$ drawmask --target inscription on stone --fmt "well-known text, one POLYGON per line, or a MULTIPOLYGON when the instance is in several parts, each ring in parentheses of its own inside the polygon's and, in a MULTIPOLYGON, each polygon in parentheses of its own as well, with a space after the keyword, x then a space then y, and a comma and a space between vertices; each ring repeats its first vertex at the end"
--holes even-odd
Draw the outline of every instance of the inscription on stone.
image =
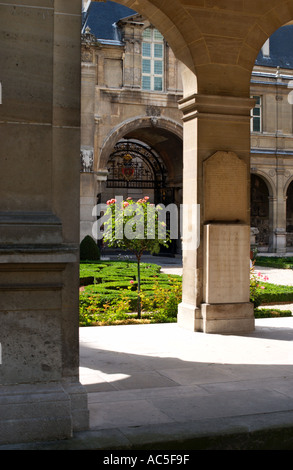
POLYGON ((204 162, 204 213, 205 221, 245 221, 247 213, 246 211, 247 189, 247 170, 246 163, 239 158, 234 152, 230 152, 218 151, 204 162))
POLYGON ((249 301, 249 267, 250 227, 245 225, 225 224, 215 224, 204 226, 204 241, 206 249, 205 262, 205 284, 204 294, 206 303, 236 303, 249 301))

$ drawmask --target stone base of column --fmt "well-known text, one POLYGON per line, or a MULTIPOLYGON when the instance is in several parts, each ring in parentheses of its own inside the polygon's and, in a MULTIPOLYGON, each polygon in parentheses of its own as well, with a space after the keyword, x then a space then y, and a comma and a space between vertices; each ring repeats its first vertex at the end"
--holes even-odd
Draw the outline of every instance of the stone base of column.
POLYGON ((189 304, 182 303, 178 305, 177 325, 190 331, 199 332, 219 334, 229 334, 248 333, 254 330, 255 326, 254 311, 254 307, 252 303, 211 304, 201 304, 201 309, 189 304))
POLYGON ((178 307, 177 322, 178 326, 191 331, 198 331, 198 316, 200 312, 200 310, 196 307, 190 304, 182 303, 180 303, 178 307))
POLYGON ((89 418, 87 406, 87 395, 82 385, 78 383, 63 384, 63 383, 51 382, 53 383, 37 384, 5 385, 0 388, 0 444, 9 444, 66 439, 72 437, 74 431, 81 431, 89 428, 89 418))
POLYGON ((233 303, 229 304, 201 304, 201 318, 196 324, 200 323, 200 331, 205 333, 230 334, 247 333, 253 331, 255 326, 254 313, 254 307, 252 303, 233 303))

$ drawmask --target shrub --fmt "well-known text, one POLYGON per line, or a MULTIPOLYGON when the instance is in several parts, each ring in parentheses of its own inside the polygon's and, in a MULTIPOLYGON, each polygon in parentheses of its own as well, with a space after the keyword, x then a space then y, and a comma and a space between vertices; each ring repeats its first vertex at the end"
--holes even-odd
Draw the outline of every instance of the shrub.
POLYGON ((255 309, 254 312, 255 318, 267 318, 284 317, 288 317, 292 316, 292 312, 290 310, 270 309, 265 309, 261 308, 263 309, 255 309))
POLYGON ((261 292, 260 296, 260 300, 261 304, 278 303, 289 303, 293 302, 293 286, 282 285, 278 285, 269 283, 264 283, 265 289, 261 292))
POLYGON ((251 268, 250 269, 250 301, 253 303, 255 308, 256 308, 261 305, 262 301, 263 291, 266 287, 264 281, 265 281, 269 280, 267 276, 262 276, 262 274, 260 273, 255 273, 255 268, 253 263, 251 268))
POLYGON ((80 260, 87 260, 89 261, 100 260, 100 251, 96 243, 92 237, 88 235, 81 241, 80 246, 80 260))
POLYGON ((258 256, 255 262, 258 266, 262 266, 278 268, 283 269, 293 269, 293 257, 274 257, 258 256))
MULTIPOLYGON (((136 271, 136 263, 126 262, 122 263, 108 262, 92 263, 81 265, 81 274, 85 277, 81 278, 81 284, 91 278, 95 278, 95 283, 81 288, 80 295, 80 326, 126 324, 138 322, 133 315, 137 312, 136 271), (122 271, 124 275, 119 276, 122 271)), ((160 274, 160 266, 142 263, 141 299, 142 307, 141 323, 175 322, 177 318, 177 307, 181 299, 181 276, 160 274)))

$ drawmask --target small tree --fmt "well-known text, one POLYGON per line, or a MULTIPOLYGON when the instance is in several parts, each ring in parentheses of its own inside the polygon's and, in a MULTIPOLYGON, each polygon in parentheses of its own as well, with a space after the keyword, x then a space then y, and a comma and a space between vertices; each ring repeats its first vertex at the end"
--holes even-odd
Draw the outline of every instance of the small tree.
POLYGON ((137 282, 138 304, 138 318, 141 318, 140 278, 140 266, 141 258, 144 252, 149 252, 152 254, 159 253, 161 245, 168 247, 169 237, 166 230, 166 225, 164 221, 160 221, 159 215, 160 207, 149 203, 149 197, 145 197, 135 202, 129 197, 126 201, 113 199, 107 201, 108 207, 105 214, 104 234, 103 237, 109 247, 117 247, 134 253, 137 261, 137 282))

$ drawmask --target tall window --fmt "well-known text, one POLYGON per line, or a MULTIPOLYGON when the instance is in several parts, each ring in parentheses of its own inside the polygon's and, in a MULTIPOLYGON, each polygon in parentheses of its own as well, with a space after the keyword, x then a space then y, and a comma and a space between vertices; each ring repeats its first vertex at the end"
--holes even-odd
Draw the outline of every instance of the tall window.
POLYGON ((256 100, 256 103, 254 108, 252 109, 251 114, 252 117, 251 122, 251 131, 256 132, 262 132, 262 103, 261 96, 252 96, 252 98, 256 100))
POLYGON ((143 32, 142 53, 142 89, 153 91, 163 91, 164 67, 164 39, 160 32, 156 29, 148 26, 143 32))

